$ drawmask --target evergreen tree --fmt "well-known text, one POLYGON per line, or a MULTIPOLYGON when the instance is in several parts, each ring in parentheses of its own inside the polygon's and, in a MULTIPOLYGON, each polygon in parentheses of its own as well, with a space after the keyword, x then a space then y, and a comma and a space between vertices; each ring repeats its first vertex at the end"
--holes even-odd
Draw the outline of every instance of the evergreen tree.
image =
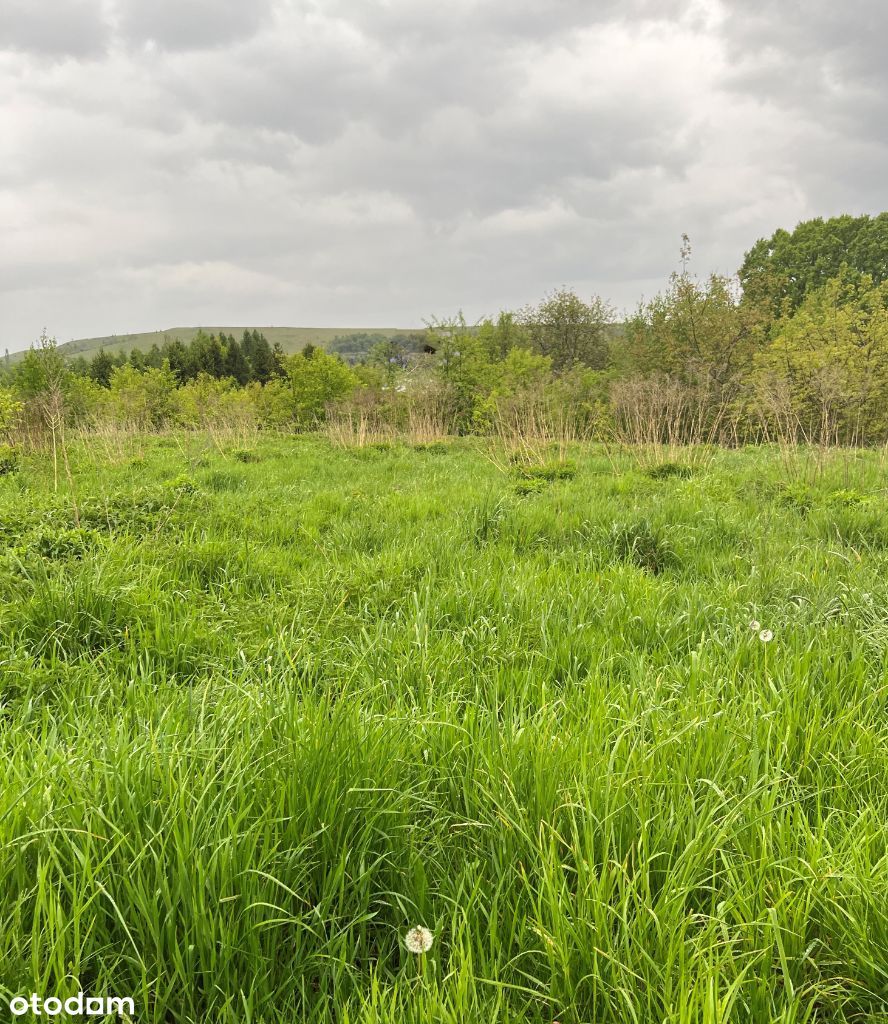
POLYGON ((287 363, 287 357, 279 341, 275 342, 273 347, 272 354, 274 362, 274 377, 284 378, 288 376, 287 363))
POLYGON ((195 367, 190 345, 186 347, 179 338, 165 341, 161 354, 180 383, 185 383, 195 378, 197 374, 195 367))
POLYGON ((109 385, 112 372, 114 368, 114 363, 112 359, 103 348, 100 348, 90 363, 88 374, 92 380, 101 386, 107 388, 109 385))
POLYGON ((209 335, 200 330, 192 342, 190 347, 194 367, 197 373, 203 372, 215 378, 219 379, 225 376, 224 351, 220 340, 214 335, 209 335))
POLYGON ((252 374, 250 365, 246 358, 240 345, 233 336, 229 336, 225 346, 224 369, 224 376, 232 378, 241 386, 245 385, 250 382, 252 374))
POLYGON ((250 364, 252 379, 261 383, 266 383, 279 374, 277 361, 271 347, 264 335, 255 330, 251 332, 244 332, 244 339, 242 346, 244 353, 250 364))

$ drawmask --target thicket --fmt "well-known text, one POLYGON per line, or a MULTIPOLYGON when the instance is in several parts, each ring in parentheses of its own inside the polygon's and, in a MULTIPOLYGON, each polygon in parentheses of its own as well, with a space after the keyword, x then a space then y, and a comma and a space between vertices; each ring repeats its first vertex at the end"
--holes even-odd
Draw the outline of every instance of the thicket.
POLYGON ((331 435, 355 444, 407 431, 419 439, 466 433, 565 440, 587 436, 640 445, 757 442, 870 445, 888 441, 888 215, 809 221, 754 244, 734 279, 714 274, 701 279, 690 271, 690 245, 684 236, 679 270, 672 274, 664 290, 621 322, 602 298, 586 300, 563 288, 536 304, 469 325, 461 315, 428 323, 426 333, 394 337, 359 333, 335 340, 328 351, 311 346, 289 356, 255 330, 241 337, 199 333, 188 346, 176 339, 149 350, 64 361, 46 337, 6 374, 0 399, 0 425, 9 448, 14 434, 33 437, 68 429, 207 427, 310 429, 324 423, 331 435))

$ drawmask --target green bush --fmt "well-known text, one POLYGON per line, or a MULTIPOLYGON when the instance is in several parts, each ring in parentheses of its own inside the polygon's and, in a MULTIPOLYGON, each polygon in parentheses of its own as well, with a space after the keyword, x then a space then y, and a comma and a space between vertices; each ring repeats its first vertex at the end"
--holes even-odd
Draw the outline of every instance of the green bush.
POLYGON ((0 444, 0 476, 8 475, 17 471, 20 465, 20 459, 19 452, 12 445, 6 444, 0 444))

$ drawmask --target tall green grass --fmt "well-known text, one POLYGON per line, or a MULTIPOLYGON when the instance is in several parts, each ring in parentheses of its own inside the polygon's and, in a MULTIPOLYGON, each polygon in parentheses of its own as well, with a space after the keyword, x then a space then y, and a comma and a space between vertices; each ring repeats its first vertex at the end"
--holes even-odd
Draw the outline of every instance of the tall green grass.
POLYGON ((576 448, 570 472, 504 473, 469 444, 336 450, 319 439, 265 440, 250 461, 185 440, 136 438, 132 455, 109 461, 84 448, 71 453, 78 512, 36 457, 0 487, 0 995, 132 994, 140 1021, 533 1022, 855 1022, 888 1020, 888 543, 885 477, 875 456, 858 456, 852 490, 846 470, 802 491, 782 481, 779 459, 766 450, 725 452, 691 475, 614 469, 596 448, 576 448), (403 933, 416 922, 432 929, 436 942, 422 963, 403 947, 403 933), (749 625, 753 619, 775 634, 767 645, 749 625))

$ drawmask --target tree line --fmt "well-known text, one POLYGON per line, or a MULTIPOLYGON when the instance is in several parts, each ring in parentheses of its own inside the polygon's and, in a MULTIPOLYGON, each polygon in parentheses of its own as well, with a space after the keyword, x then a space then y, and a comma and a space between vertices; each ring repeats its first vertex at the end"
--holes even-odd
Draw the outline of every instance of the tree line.
POLYGON ((109 419, 145 428, 202 425, 211 417, 249 421, 261 426, 307 428, 326 420, 382 424, 396 430, 423 416, 443 433, 487 433, 531 422, 567 422, 578 436, 617 435, 629 440, 742 442, 780 439, 847 444, 882 444, 888 440, 888 214, 810 220, 754 243, 735 276, 693 274, 690 242, 683 237, 677 268, 660 293, 620 321, 606 301, 561 288, 534 304, 468 325, 462 315, 429 322, 426 331, 410 335, 352 334, 290 356, 257 331, 245 331, 241 339, 201 332, 187 345, 175 338, 148 350, 64 360, 47 338, 6 374, 0 408, 8 428, 17 416, 39 427, 48 379, 55 380, 67 421, 89 424, 109 419))
POLYGON ((81 355, 69 361, 70 370, 108 389, 115 369, 129 365, 140 372, 167 366, 180 384, 186 384, 203 374, 218 380, 229 378, 241 387, 253 382, 264 384, 275 378, 286 376, 284 363, 285 353, 278 342, 273 347, 259 330, 245 330, 240 341, 230 334, 221 333, 217 335, 199 330, 191 342, 183 343, 178 337, 165 339, 162 345, 154 344, 146 353, 137 347, 111 354, 101 347, 90 360, 81 355))

